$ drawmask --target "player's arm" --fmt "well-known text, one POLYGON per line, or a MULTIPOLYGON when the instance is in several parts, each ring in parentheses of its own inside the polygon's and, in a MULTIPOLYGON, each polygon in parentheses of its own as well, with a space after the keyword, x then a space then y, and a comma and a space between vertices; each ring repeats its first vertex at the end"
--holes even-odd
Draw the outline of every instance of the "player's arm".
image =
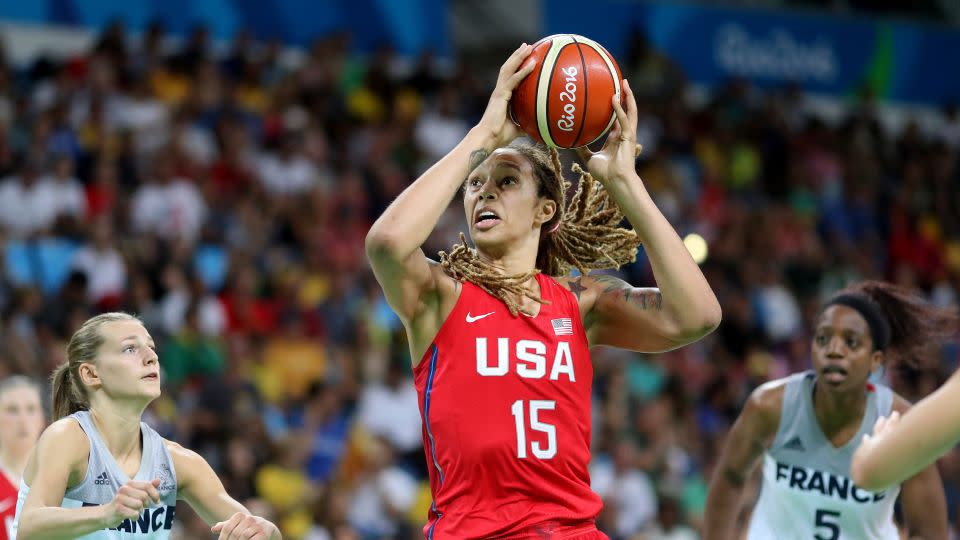
POLYGON ((704 528, 705 532, 704 540, 727 540, 732 538, 741 507, 744 489, 763 453, 778 429, 783 399, 783 382, 772 382, 759 387, 752 393, 743 410, 728 434, 710 482, 707 499, 704 528))
POLYGON ((191 507, 204 521, 212 526, 212 532, 220 534, 220 539, 251 538, 261 540, 278 540, 282 537, 277 527, 272 523, 264 519, 253 515, 243 505, 228 494, 219 478, 207 462, 199 454, 170 441, 165 441, 173 462, 178 484, 178 498, 187 502, 191 507))
MULTIPOLYGON (((667 288, 638 288, 612 275, 594 275, 566 279, 566 286, 577 295, 580 304, 582 317, 590 345, 607 345, 644 352, 659 352, 673 349, 697 340, 710 332, 720 323, 720 306, 705 307, 694 304, 688 304, 687 291, 680 276, 672 276, 657 280, 667 288)), ((716 303, 716 299, 708 288, 702 299, 705 304, 716 303)))
POLYGON ((135 517, 151 501, 159 501, 159 493, 154 487, 144 482, 131 482, 121 487, 112 501, 105 505, 69 509, 60 507, 67 488, 80 483, 86 473, 89 450, 89 442, 78 423, 71 419, 62 419, 50 425, 41 435, 29 460, 23 477, 30 489, 22 507, 17 527, 17 536, 20 540, 41 539, 72 539, 103 529, 117 526, 124 519, 135 517))
MULTIPOLYGON (((909 538, 919 538, 925 540, 946 540, 948 536, 948 527, 947 508, 943 486, 940 476, 934 464, 929 464, 901 484, 901 504, 909 538)), ((909 402, 896 395, 893 410, 903 415, 911 408, 909 402)))
MULTIPOLYGON (((880 490, 899 483, 927 467, 948 451, 960 438, 960 371, 956 371, 943 386, 916 404, 897 422, 887 422, 881 433, 875 433, 873 437, 867 436, 855 453, 852 464, 852 476, 856 484, 870 490, 880 490)), ((878 426, 883 426, 884 422, 878 422, 878 426)))
POLYGON ((716 297, 697 264, 692 258, 674 228, 660 211, 647 191, 635 168, 638 114, 636 100, 626 80, 623 86, 625 110, 618 99, 612 101, 617 119, 601 151, 594 153, 585 147, 579 150, 591 173, 598 179, 632 225, 644 247, 659 289, 635 289, 621 282, 605 280, 584 320, 593 345, 602 344, 643 351, 660 351, 675 348, 699 339, 717 327, 721 319, 721 308, 716 297))
POLYGON ((431 267, 421 248, 470 172, 484 160, 494 149, 511 141, 520 133, 507 116, 507 107, 514 88, 533 68, 533 62, 518 71, 521 63, 532 49, 528 46, 522 46, 511 55, 501 68, 496 87, 482 119, 458 145, 425 172, 396 198, 372 226, 366 237, 366 251, 375 275, 384 290, 387 301, 405 322, 413 321, 429 304, 431 296, 424 294, 436 289, 439 280, 435 266, 431 267))

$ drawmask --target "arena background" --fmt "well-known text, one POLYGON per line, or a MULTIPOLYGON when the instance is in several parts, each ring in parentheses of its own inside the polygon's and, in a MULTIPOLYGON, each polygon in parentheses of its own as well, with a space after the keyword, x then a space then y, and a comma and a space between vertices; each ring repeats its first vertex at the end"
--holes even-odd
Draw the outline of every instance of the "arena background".
MULTIPOLYGON (((159 342, 165 395, 148 410, 148 421, 162 434, 199 451, 215 466, 232 495, 281 524, 287 539, 420 538, 429 502, 417 404, 402 328, 386 304, 363 256, 363 238, 370 223, 417 174, 453 146, 481 114, 499 64, 517 44, 560 31, 586 34, 612 50, 640 100, 638 169, 660 208, 683 236, 706 239, 701 266, 723 305, 724 322, 712 336, 678 351, 654 356, 596 349, 593 483, 607 504, 599 524, 614 539, 697 539, 708 482, 720 443, 748 393, 761 382, 807 368, 811 321, 822 298, 853 279, 882 278, 920 288, 938 305, 956 305, 960 288, 960 70, 960 5, 953 1, 775 0, 670 3, 623 0, 393 0, 209 0, 38 0, 0 3, 0 376, 24 372, 42 382, 63 358, 65 341, 83 319, 102 310, 123 309, 140 315, 159 342)), ((926 395, 956 368, 960 348, 955 341, 917 370, 888 369, 879 375, 911 401, 926 395)), ((939 461, 955 536, 960 532, 960 451, 939 461)), ((456 201, 426 246, 428 254, 449 246, 465 226, 456 201)), ((207 527, 183 507, 177 538, 210 538, 207 527)), ((634 284, 653 284, 642 250, 637 262, 621 271, 634 284)))

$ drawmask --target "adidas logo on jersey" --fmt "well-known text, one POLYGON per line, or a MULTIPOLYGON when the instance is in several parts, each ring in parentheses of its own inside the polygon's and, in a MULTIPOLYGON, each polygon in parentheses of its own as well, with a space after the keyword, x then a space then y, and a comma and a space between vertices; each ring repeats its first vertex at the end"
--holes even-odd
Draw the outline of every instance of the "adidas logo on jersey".
POLYGON ((111 485, 111 482, 106 472, 102 472, 94 481, 94 485, 111 485))
POLYGON ((783 445, 783 449, 798 451, 803 452, 806 450, 799 436, 796 436, 783 445))

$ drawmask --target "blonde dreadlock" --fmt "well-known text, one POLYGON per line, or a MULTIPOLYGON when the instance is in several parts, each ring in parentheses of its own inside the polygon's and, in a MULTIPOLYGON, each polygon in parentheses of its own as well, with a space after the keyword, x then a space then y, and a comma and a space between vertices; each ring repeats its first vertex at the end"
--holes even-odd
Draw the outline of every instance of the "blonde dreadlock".
POLYGON ((504 302, 513 316, 518 316, 523 297, 541 303, 547 302, 529 290, 524 285, 539 272, 552 276, 563 276, 576 267, 584 276, 592 269, 618 268, 622 265, 634 261, 640 243, 636 231, 619 227, 624 216, 603 186, 577 164, 572 167, 573 172, 581 177, 568 206, 564 196, 572 185, 563 178, 559 155, 556 149, 516 141, 508 146, 523 155, 532 163, 539 186, 537 195, 556 201, 558 209, 555 215, 543 225, 535 269, 523 274, 505 275, 496 267, 480 258, 476 250, 467 246, 464 234, 460 232, 460 243, 453 246, 449 254, 443 251, 439 254, 442 268, 447 274, 460 281, 469 281, 504 302))

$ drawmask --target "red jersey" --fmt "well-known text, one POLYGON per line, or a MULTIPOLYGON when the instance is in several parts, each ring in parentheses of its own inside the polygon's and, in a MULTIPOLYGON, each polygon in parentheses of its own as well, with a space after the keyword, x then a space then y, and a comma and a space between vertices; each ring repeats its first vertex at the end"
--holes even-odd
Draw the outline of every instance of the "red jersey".
POLYGON ((594 521, 603 503, 591 489, 588 468, 590 456, 592 363, 575 296, 550 277, 537 275, 542 297, 551 303, 541 305, 538 315, 512 317, 504 304, 472 283, 463 283, 460 298, 414 371, 422 415, 424 445, 429 467, 433 504, 424 533, 428 540, 480 538, 569 538, 595 531, 594 521))
POLYGON ((12 483, 5 473, 0 470, 0 525, 0 540, 9 540, 12 536, 12 529, 14 521, 18 495, 18 487, 12 483))

